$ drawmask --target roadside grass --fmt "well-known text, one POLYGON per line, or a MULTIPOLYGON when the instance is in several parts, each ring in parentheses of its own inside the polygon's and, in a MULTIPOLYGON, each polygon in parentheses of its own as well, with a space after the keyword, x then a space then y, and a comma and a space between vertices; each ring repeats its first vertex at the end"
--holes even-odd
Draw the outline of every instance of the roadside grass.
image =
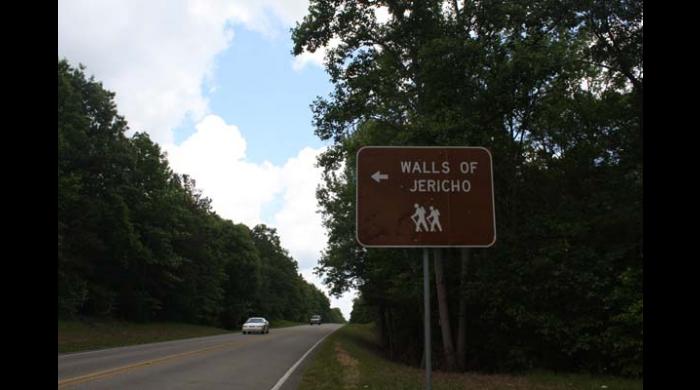
MULTIPOLYGON (((123 321, 91 319, 87 321, 58 321, 58 353, 64 353, 75 352, 164 341, 165 341, 230 333, 240 333, 241 329, 229 330, 213 327, 171 322, 147 323, 142 324, 123 321)), ((271 329, 303 325, 308 323, 281 320, 271 321, 271 329)))
MULTIPOLYGON (((381 356, 370 325, 351 324, 343 327, 329 336, 319 347, 314 359, 305 369, 299 386, 299 390, 363 389, 423 389, 425 377, 423 370, 390 361, 381 356)), ((616 390, 632 390, 642 389, 642 380, 575 374, 563 374, 541 371, 520 375, 492 375, 473 373, 447 373, 434 371, 432 385, 434 390, 481 389, 497 390, 501 389, 516 390, 599 390, 603 389, 616 390)))
POLYGON ((90 322, 74 321, 58 321, 58 353, 65 353, 139 344, 189 338, 222 334, 232 332, 225 329, 181 323, 146 323, 142 324, 119 321, 90 320, 90 322))
POLYGON ((624 390, 635 390, 643 388, 642 379, 637 380, 611 376, 582 374, 562 373, 556 373, 543 371, 527 373, 526 377, 533 382, 551 386, 556 389, 564 389, 599 390, 604 389, 615 390, 619 389, 624 390))

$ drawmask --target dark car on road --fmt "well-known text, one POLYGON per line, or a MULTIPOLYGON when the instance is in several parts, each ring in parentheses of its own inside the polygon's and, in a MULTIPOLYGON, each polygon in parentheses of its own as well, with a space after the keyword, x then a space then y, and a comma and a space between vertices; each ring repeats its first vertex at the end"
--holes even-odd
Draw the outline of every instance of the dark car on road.
POLYGON ((321 316, 319 315, 313 315, 310 320, 310 325, 312 325, 316 324, 321 325, 321 316))

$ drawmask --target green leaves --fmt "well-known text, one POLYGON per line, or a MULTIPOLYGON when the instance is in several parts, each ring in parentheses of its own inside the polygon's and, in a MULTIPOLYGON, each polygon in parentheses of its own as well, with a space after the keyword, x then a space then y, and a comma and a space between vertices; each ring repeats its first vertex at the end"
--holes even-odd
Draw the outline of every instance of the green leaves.
POLYGON ((317 270, 335 295, 357 286, 391 354, 420 362, 420 316, 414 310, 421 305, 420 274, 416 253, 360 248, 354 238, 354 154, 363 145, 483 145, 493 154, 498 241, 492 249, 475 251, 476 264, 471 269, 467 285, 460 292, 456 262, 446 264, 447 287, 453 306, 464 293, 468 303, 467 353, 472 369, 486 370, 528 368, 531 364, 566 369, 612 370, 633 375, 641 373, 641 304, 641 192, 642 8, 640 1, 542 1, 418 2, 382 2, 311 1, 310 13, 292 32, 296 55, 304 48, 315 49, 334 38, 339 42, 326 68, 336 89, 327 97, 317 99, 312 106, 316 135, 334 143, 319 159, 325 179, 317 194, 330 240, 317 270), (391 17, 385 25, 378 25, 372 14, 378 5, 386 6, 391 17))
POLYGON ((86 315, 112 317, 135 321, 172 320, 237 328, 250 315, 263 315, 272 320, 283 319, 305 322, 310 314, 320 314, 327 318, 334 318, 327 297, 319 290, 304 281, 298 273, 297 264, 281 246, 276 231, 263 225, 251 229, 221 218, 212 211, 210 199, 203 196, 190 176, 173 173, 163 152, 144 132, 138 132, 128 139, 124 134, 127 128, 126 121, 116 113, 113 94, 83 73, 84 67, 74 69, 64 60, 58 62, 58 177, 58 295, 59 317, 66 318, 86 315))

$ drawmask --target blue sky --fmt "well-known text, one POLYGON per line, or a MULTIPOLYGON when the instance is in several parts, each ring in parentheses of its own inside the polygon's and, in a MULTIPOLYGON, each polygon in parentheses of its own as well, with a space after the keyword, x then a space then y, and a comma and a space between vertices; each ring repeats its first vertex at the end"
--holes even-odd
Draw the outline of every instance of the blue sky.
MULTIPOLYGON (((305 146, 317 148, 325 144, 313 134, 311 105, 316 96, 327 96, 332 87, 324 70, 317 66, 307 66, 296 72, 292 67, 291 40, 288 35, 269 37, 257 32, 242 28, 236 30, 230 47, 216 58, 216 70, 214 78, 215 89, 213 93, 208 94, 211 110, 219 115, 228 123, 237 123, 244 137, 248 142, 247 159, 259 164, 266 160, 276 164, 282 164, 305 146)), ((178 144, 194 132, 194 122, 189 120, 175 131, 175 140, 178 144)))
MULTIPOLYGON (((306 280, 327 291, 313 271, 326 244, 326 237, 314 193, 321 180, 321 171, 315 165, 317 157, 327 145, 314 135, 310 106, 317 96, 327 96, 332 88, 322 67, 323 52, 292 57, 289 29, 306 14, 309 0, 156 0, 145 2, 137 0, 62 0, 58 5, 58 54, 74 65, 84 63, 87 72, 114 92, 118 110, 128 120, 131 131, 145 131, 167 154, 170 165, 177 172, 191 175, 204 195, 212 199, 212 207, 222 217, 251 226, 262 222, 276 228, 282 244, 298 262, 300 272, 306 280)), ((351 310, 354 291, 331 301, 332 306, 340 307, 347 319, 351 310)))
MULTIPOLYGON (((321 141, 314 133, 310 104, 319 96, 327 96, 332 88, 327 75, 321 67, 312 65, 296 70, 291 66, 293 60, 291 40, 287 34, 271 36, 242 27, 236 30, 230 47, 216 57, 213 91, 207 94, 211 111, 216 113, 227 123, 236 123, 247 143, 246 160, 259 164, 268 161, 275 165, 281 165, 294 156, 304 147, 319 148, 330 143, 321 141)), ((174 142, 180 144, 195 132, 195 121, 187 117, 174 131, 174 142)), ((262 206, 261 220, 271 223, 283 204, 281 197, 277 197, 262 206)))

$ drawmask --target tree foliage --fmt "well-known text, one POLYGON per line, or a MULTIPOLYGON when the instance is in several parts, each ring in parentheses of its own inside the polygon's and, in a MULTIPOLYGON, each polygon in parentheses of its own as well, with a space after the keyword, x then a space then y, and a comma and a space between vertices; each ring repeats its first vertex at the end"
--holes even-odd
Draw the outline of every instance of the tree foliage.
POLYGON ((325 66, 335 87, 329 97, 319 97, 312 105, 316 135, 334 144, 318 159, 324 170, 324 184, 316 191, 330 240, 317 270, 335 295, 358 286, 390 355, 418 365, 422 355, 422 316, 414 309, 422 304, 420 258, 416 250, 363 249, 355 242, 355 153, 363 145, 480 145, 489 148, 493 154, 498 241, 493 248, 473 251, 465 286, 460 285, 459 253, 446 251, 445 275, 450 306, 455 308, 461 296, 467 300, 466 359, 468 369, 509 370, 542 367, 642 375, 642 111, 643 83, 641 2, 592 0, 476 1, 311 0, 308 14, 292 31, 295 55, 328 47, 325 66), (382 24, 374 13, 380 6, 390 15, 382 24))
POLYGON ((58 62, 58 301, 59 317, 102 316, 137 321, 170 320, 237 328, 248 316, 260 315, 272 320, 282 319, 304 322, 314 313, 337 320, 337 310, 332 310, 326 295, 299 275, 296 262, 281 245, 275 229, 260 225, 252 228, 223 219, 211 210, 211 201, 200 193, 193 178, 173 172, 159 146, 144 133, 126 137, 127 121, 116 112, 113 93, 105 90, 99 82, 85 76, 83 67, 73 68, 64 59, 58 62))

